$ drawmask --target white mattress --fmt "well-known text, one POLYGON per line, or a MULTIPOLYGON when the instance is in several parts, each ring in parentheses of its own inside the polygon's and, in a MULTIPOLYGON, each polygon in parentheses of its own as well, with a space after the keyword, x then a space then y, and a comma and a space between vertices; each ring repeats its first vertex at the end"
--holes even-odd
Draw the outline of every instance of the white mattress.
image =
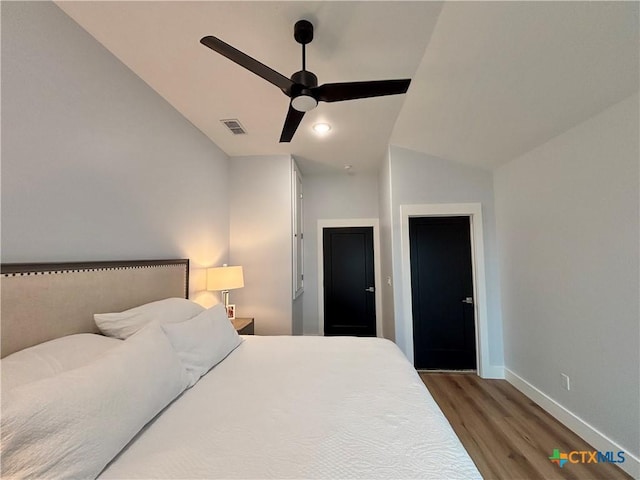
POLYGON ((396 346, 388 340, 340 337, 269 337, 247 336, 241 345, 194 386, 185 392, 139 434, 134 440, 101 474, 102 479, 143 478, 411 478, 455 478, 464 479, 481 478, 480 474, 421 380, 396 346))

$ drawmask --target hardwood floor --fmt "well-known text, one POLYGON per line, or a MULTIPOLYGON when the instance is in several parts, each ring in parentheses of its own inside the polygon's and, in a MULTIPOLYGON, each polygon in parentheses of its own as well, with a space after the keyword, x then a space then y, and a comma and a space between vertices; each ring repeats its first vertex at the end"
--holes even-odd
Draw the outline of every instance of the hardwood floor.
POLYGON ((561 468, 549 460, 555 448, 565 453, 573 451, 594 451, 595 449, 547 413, 541 408, 504 380, 485 380, 472 373, 421 373, 420 376, 442 410, 484 478, 489 479, 628 479, 632 478, 614 464, 604 463, 567 463, 561 468))

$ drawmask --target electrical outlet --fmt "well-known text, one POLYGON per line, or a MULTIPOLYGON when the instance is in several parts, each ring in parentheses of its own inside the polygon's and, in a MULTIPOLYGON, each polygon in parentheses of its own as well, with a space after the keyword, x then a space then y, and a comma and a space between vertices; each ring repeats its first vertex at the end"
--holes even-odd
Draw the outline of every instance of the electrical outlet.
POLYGON ((568 391, 570 391, 570 380, 569 376, 563 373, 561 373, 562 383, 564 389, 568 391))

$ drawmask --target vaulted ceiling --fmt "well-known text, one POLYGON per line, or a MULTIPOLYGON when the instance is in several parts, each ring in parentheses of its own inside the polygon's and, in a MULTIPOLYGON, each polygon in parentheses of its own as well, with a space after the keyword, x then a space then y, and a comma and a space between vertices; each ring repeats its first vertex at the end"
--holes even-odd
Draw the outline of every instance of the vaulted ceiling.
POLYGON ((272 2, 268 1, 82 2, 57 2, 60 7, 230 156, 293 153, 305 173, 332 171, 352 164, 355 171, 376 169, 390 143, 459 162, 491 169, 557 135, 608 106, 638 91, 638 2, 401 2, 355 1, 272 2), (278 143, 289 99, 277 88, 198 43, 206 35, 216 36, 288 77, 301 68, 301 48, 293 38, 293 24, 304 17, 315 25, 315 38, 307 48, 307 68, 317 75, 320 83, 398 78, 413 78, 408 94, 335 103, 323 103, 306 115, 291 143, 278 143), (249 134, 234 136, 220 123, 221 119, 238 118, 249 134), (318 136, 311 127, 322 120, 334 127, 326 136, 318 136))

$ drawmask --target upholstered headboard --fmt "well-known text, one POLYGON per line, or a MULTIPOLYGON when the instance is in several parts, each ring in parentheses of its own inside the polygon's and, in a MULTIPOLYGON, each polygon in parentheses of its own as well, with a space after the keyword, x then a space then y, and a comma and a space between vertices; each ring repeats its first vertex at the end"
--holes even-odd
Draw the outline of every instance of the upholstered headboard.
POLYGON ((153 301, 171 297, 188 298, 189 259, 176 259, 172 260, 154 260, 31 264, 1 264, 1 275, 0 334, 1 338, 0 353, 2 357, 36 344, 59 337, 76 333, 98 332, 92 314, 120 311, 153 301))

